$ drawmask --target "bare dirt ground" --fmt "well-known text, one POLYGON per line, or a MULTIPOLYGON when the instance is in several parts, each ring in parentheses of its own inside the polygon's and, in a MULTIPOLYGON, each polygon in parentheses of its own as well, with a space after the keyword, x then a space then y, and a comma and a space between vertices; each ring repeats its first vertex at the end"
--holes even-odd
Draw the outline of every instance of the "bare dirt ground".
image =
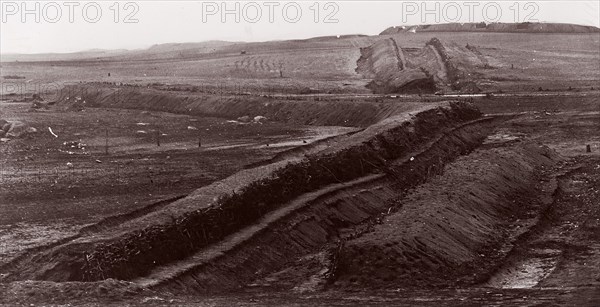
MULTIPOLYGON (((599 262, 598 214, 600 169, 600 116, 598 101, 595 93, 562 97, 508 99, 500 98, 479 98, 474 103, 488 113, 511 113, 508 119, 498 124, 493 135, 488 138, 488 145, 526 141, 544 142, 567 159, 558 178, 559 192, 536 226, 519 238, 501 266, 484 283, 454 289, 384 290, 363 292, 359 290, 331 290, 323 292, 293 293, 270 290, 244 290, 236 294, 201 296, 174 296, 164 292, 142 291, 130 284, 122 284, 119 291, 109 284, 103 283, 101 287, 89 285, 95 290, 86 292, 79 285, 71 285, 72 290, 64 290, 69 283, 59 286, 65 296, 53 296, 51 302, 60 303, 72 302, 79 305, 120 304, 168 306, 180 304, 215 305, 284 305, 291 306, 332 305, 338 306, 371 305, 461 305, 484 304, 490 305, 521 304, 546 304, 594 306, 600 301, 598 289, 600 274, 596 269, 599 262), (591 144, 592 153, 585 153, 585 144, 591 144), (108 298, 99 291, 100 287, 110 294, 108 298)), ((17 282, 2 285, 4 293, 12 293, 1 302, 9 305, 25 302, 49 302, 48 292, 55 286, 42 282, 17 282)), ((60 223, 52 223, 53 227, 60 229, 63 236, 73 231, 68 221, 63 227, 60 223)), ((10 236, 18 236, 19 232, 10 232, 10 236)), ((38 233, 52 232, 45 228, 38 233)))
POLYGON ((400 48, 422 48, 430 39, 437 38, 445 43, 456 43, 463 48, 468 44, 477 48, 490 65, 486 68, 477 69, 475 76, 483 91, 537 91, 540 86, 544 89, 590 88, 595 87, 600 76, 597 59, 600 39, 597 34, 571 34, 551 33, 545 34, 424 32, 420 33, 404 33, 374 37, 350 37, 300 41, 241 44, 228 45, 210 52, 193 49, 163 53, 156 51, 149 51, 125 56, 83 60, 79 59, 44 62, 5 62, 1 63, 3 76, 18 76, 24 79, 2 79, 4 95, 9 92, 26 93, 43 92, 60 89, 65 84, 76 84, 80 82, 120 82, 145 86, 149 84, 165 85, 173 87, 223 89, 230 91, 291 94, 309 91, 321 93, 371 93, 365 86, 371 80, 356 73, 356 62, 361 56, 360 48, 367 47, 379 40, 392 37, 400 48), (248 54, 241 54, 241 50, 246 50, 248 54), (283 77, 278 73, 283 70, 283 77))
POLYGON ((228 121, 224 119, 116 109, 87 109, 77 112, 56 107, 49 110, 30 111, 30 103, 2 102, 0 110, 3 120, 21 121, 38 129, 38 132, 23 139, 14 139, 1 144, 0 193, 1 263, 15 255, 18 251, 73 234, 82 226, 99 221, 103 217, 128 212, 145 207, 161 200, 187 194, 199 187, 223 178, 241 169, 246 165, 267 159, 294 146, 309 144, 316 140, 352 130, 347 128, 304 126, 293 127, 273 122, 243 124, 228 121), (160 147, 156 142, 156 130, 160 130, 160 147), (48 127, 58 136, 54 138, 48 127))
MULTIPOLYGON (((249 54, 240 55, 240 46, 226 46, 211 54, 188 54, 184 61, 176 56, 164 58, 142 55, 98 61, 67 61, 23 63, 2 63, 2 73, 26 77, 18 82, 22 96, 1 96, 0 119, 23 122, 39 130, 33 135, 0 143, 0 266, 29 249, 32 262, 37 248, 86 233, 109 229, 168 206, 178 199, 250 166, 265 165, 265 160, 282 164, 288 159, 312 150, 297 148, 324 138, 358 131, 356 127, 324 127, 299 124, 314 118, 302 118, 294 124, 270 121, 245 124, 223 118, 177 113, 99 107, 74 110, 60 104, 33 111, 29 102, 13 102, 40 90, 25 84, 71 84, 85 81, 135 84, 188 102, 186 96, 217 96, 234 91, 238 97, 247 95, 259 103, 272 102, 263 95, 310 103, 311 108, 323 103, 332 106, 342 102, 371 104, 379 109, 356 108, 348 119, 384 118, 407 106, 450 99, 446 97, 407 95, 382 96, 370 94, 365 85, 370 81, 354 72, 361 48, 371 45, 376 38, 352 37, 332 40, 286 43, 258 43, 246 48, 249 54)), ((499 252, 493 248, 489 255, 501 255, 484 275, 462 277, 471 283, 448 282, 446 287, 423 284, 417 289, 405 287, 366 290, 362 287, 340 287, 324 268, 335 266, 329 245, 308 255, 282 263, 285 269, 269 274, 258 271, 252 285, 246 283, 226 294, 185 294, 141 287, 132 281, 105 280, 94 282, 13 281, 0 283, 0 305, 12 306, 38 304, 93 306, 166 306, 187 305, 210 306, 370 306, 409 305, 413 306, 542 305, 600 306, 600 139, 599 42, 598 35, 454 33, 421 33, 392 35, 400 48, 419 48, 434 37, 472 45, 491 66, 474 71, 483 91, 494 94, 466 98, 488 115, 494 115, 493 130, 479 150, 507 148, 527 143, 547 145, 562 157, 562 161, 546 173, 556 181, 556 192, 546 199, 549 204, 533 219, 513 220, 511 226, 525 228, 499 252)), ((327 242, 331 236, 320 232, 313 220, 325 220, 335 227, 351 214, 337 214, 328 208, 342 201, 323 202, 306 216, 295 216, 289 225, 304 225, 301 230, 327 242)), ((394 194, 379 184, 355 191, 359 197, 341 193, 338 199, 380 202, 373 190, 394 194)), ((449 167, 475 174, 476 163, 465 163, 460 159, 449 167)), ((258 242, 250 240, 239 250, 260 252, 258 242)), ((357 232, 369 232, 371 226, 386 221, 376 216, 357 232)), ((518 195, 525 207, 530 195, 518 195)), ((313 148, 328 148, 326 140, 313 148)), ((427 259, 417 257, 414 263, 423 264, 427 259)), ((269 225, 257 222, 253 227, 269 225)))
MULTIPOLYGON (((552 204, 542 216, 538 224, 519 240, 501 268, 490 279, 485 285, 502 288, 533 288, 575 291, 588 288, 597 305, 600 281, 598 249, 598 204, 600 204, 600 192, 598 180, 600 180, 600 136, 598 132, 600 127, 600 106, 596 95, 591 105, 586 104, 584 99, 559 99, 563 106, 553 105, 552 100, 545 105, 554 111, 530 111, 513 120, 507 122, 499 128, 501 134, 527 138, 543 141, 567 158, 563 173, 558 178, 558 192, 554 195, 552 204), (586 145, 590 145, 592 152, 586 153, 586 145), (576 111, 571 108, 581 109, 576 111)), ((531 102, 512 102, 528 109, 535 103, 531 102)))

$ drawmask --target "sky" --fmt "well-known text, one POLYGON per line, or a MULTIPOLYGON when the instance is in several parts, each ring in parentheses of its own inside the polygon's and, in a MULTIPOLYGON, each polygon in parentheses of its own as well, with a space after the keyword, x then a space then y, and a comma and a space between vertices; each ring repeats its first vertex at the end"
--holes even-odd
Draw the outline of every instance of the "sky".
POLYGON ((600 0, 586 1, 551 0, 541 1, 316 1, 91 1, 18 1, 0 0, 0 53, 61 53, 95 49, 140 49, 163 43, 200 42, 210 40, 242 41, 246 42, 305 38, 329 35, 358 34, 375 35, 391 26, 455 22, 555 22, 588 25, 600 27, 600 0))

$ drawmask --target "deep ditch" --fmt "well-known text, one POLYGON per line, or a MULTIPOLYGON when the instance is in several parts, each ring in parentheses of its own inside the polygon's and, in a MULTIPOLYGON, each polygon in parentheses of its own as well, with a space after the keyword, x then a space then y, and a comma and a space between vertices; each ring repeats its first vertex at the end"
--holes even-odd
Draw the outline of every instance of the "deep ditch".
MULTIPOLYGON (((38 279, 60 281, 93 281, 111 278, 128 280, 148 275, 156 268, 182 260, 257 222, 267 214, 281 208, 285 204, 303 195, 333 184, 347 183, 357 179, 375 174, 386 174, 397 177, 411 184, 421 183, 432 170, 432 161, 422 158, 423 164, 410 162, 403 166, 397 166, 390 163, 399 159, 409 159, 416 154, 415 150, 435 140, 452 129, 480 117, 480 113, 471 106, 461 103, 451 103, 449 107, 439 107, 420 112, 409 119, 394 124, 384 121, 379 129, 369 129, 363 136, 339 145, 336 150, 310 155, 305 159, 275 170, 270 176, 253 182, 229 194, 222 195, 215 204, 203 209, 186 212, 172 218, 171 222, 152 224, 95 242, 82 240, 61 246, 35 257, 35 262, 22 271, 14 271, 11 279, 38 279)), ((456 155, 476 147, 484 136, 482 135, 475 141, 457 146, 462 149, 450 151, 456 155)), ((433 161, 445 162, 447 153, 439 153, 433 161)))
POLYGON ((406 121, 402 125, 392 128, 358 144, 352 145, 331 153, 313 155, 298 163, 290 164, 275 171, 270 177, 253 182, 238 192, 222 196, 215 206, 187 213, 174 219, 172 223, 152 227, 126 234, 113 242, 101 243, 97 245, 84 257, 80 258, 81 271, 73 271, 69 279, 91 281, 109 278, 128 279, 146 275, 155 267, 186 258, 201 249, 215 243, 247 226, 252 224, 265 215, 291 200, 301 195, 331 184, 345 182, 369 175, 388 171, 388 161, 393 160, 413 151, 420 144, 424 144, 449 127, 477 118, 481 115, 477 110, 467 105, 455 103, 448 108, 437 108, 418 113, 412 121, 406 121))
MULTIPOLYGON (((151 219, 153 214, 177 203, 199 201, 192 197, 157 203, 141 211, 114 217, 83 230, 77 240, 56 242, 44 249, 33 250, 3 268, 16 264, 6 280, 98 281, 112 278, 133 281, 138 287, 180 293, 229 291, 250 286, 281 289, 368 288, 463 285, 476 283, 486 279, 506 255, 517 234, 515 225, 528 229, 532 224, 516 222, 535 218, 544 207, 538 199, 542 189, 536 184, 543 176, 541 169, 550 168, 559 158, 548 149, 537 145, 515 143, 505 147, 478 150, 475 154, 466 155, 480 146, 500 118, 484 117, 470 105, 454 102, 442 107, 433 107, 412 115, 381 122, 365 130, 343 137, 343 142, 327 144, 326 149, 311 151, 303 159, 292 159, 266 176, 223 194, 211 205, 200 209, 183 211, 167 222, 151 219), (123 232, 112 232, 115 226, 133 223, 142 225, 123 232)), ((298 151, 300 157, 308 152, 298 151)))
MULTIPOLYGON (((268 283, 268 287, 279 288, 282 280, 286 283, 300 284, 310 277, 302 273, 294 272, 293 276, 285 272, 298 259, 325 250, 330 259, 326 259, 326 263, 334 263, 336 250, 341 242, 372 226, 384 214, 395 211, 395 204, 407 191, 439 173, 447 163, 477 147, 492 129, 491 117, 469 122, 454 128, 445 130, 433 139, 396 159, 388 161, 386 172, 357 179, 349 182, 327 185, 315 192, 306 194, 290 202, 261 220, 262 228, 255 225, 243 231, 248 234, 235 234, 216 246, 202 251, 198 256, 166 270, 159 270, 148 277, 136 281, 153 289, 184 293, 189 291, 202 292, 224 291, 246 286, 262 276, 279 271, 285 271, 278 278, 268 283)), ((326 284, 333 271, 325 265, 321 287, 326 284)))
POLYGON ((448 167, 442 176, 437 177, 418 187, 400 202, 401 209, 387 217, 371 231, 362 236, 347 242, 340 249, 336 271, 336 286, 346 288, 360 287, 364 288, 433 287, 463 286, 477 284, 486 280, 507 255, 519 235, 536 225, 540 214, 552 203, 552 197, 557 187, 553 167, 561 158, 550 149, 538 144, 518 144, 478 151, 470 155, 462 157, 448 167))
POLYGON ((233 119, 244 116, 266 116, 268 120, 293 124, 321 126, 336 126, 367 127, 393 115, 409 111, 419 103, 392 103, 357 100, 321 101, 318 96, 311 100, 304 98, 285 97, 279 98, 266 95, 262 96, 249 96, 230 93, 221 95, 207 95, 200 93, 163 91, 151 88, 123 86, 123 85, 89 83, 85 84, 69 85, 61 90, 54 104, 67 109, 95 107, 142 110, 146 111, 165 112, 198 116, 206 116, 233 119))

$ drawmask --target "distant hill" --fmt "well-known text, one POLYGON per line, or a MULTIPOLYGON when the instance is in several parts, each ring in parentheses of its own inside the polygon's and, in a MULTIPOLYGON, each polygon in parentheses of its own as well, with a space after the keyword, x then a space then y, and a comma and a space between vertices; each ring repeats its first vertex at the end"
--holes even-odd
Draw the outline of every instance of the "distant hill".
POLYGON ((235 53, 239 54, 243 51, 263 51, 264 48, 276 50, 291 50, 309 44, 329 43, 338 40, 357 39, 369 37, 365 35, 345 35, 338 37, 334 36, 318 37, 306 39, 259 42, 249 42, 207 41, 203 42, 171 43, 157 44, 145 49, 129 50, 122 49, 118 50, 109 50, 95 49, 78 52, 68 53, 12 54, 13 53, 1 54, 0 58, 0 62, 12 62, 17 61, 24 62, 53 61, 98 60, 129 61, 146 60, 169 59, 185 59, 200 58, 213 53, 235 53))
POLYGON ((352 34, 350 35, 344 35, 332 36, 334 35, 328 36, 322 36, 305 39, 291 40, 294 41, 315 42, 326 42, 337 39, 358 39, 368 37, 368 35, 352 34))
POLYGON ((146 51, 154 53, 155 52, 169 52, 186 50, 193 49, 198 49, 207 51, 211 51, 215 49, 234 44, 236 44, 232 42, 220 41, 213 40, 213 41, 198 42, 184 43, 173 43, 157 44, 150 47, 146 51))
POLYGON ((517 33, 600 33, 600 28, 596 27, 571 24, 553 23, 532 23, 528 22, 520 23, 493 23, 487 24, 483 23, 457 23, 435 24, 407 26, 396 26, 388 28, 379 34, 382 35, 391 35, 400 33, 431 32, 494 32, 517 33))
MULTIPOLYGON (((261 42, 231 42, 214 40, 202 42, 157 44, 145 49, 127 50, 123 49, 115 50, 109 50, 95 49, 71 53, 19 54, 1 54, 0 62, 77 61, 137 61, 199 59, 204 59, 217 56, 247 54, 267 52, 284 52, 307 48, 316 49, 356 48, 368 46, 380 37, 357 34, 353 35, 325 36, 303 39, 297 39, 261 42)), ((490 24, 482 23, 450 23, 444 24, 405 26, 390 27, 379 35, 389 35, 415 32, 464 32, 529 33, 600 33, 600 28, 580 25, 551 23, 494 23, 490 24)))
POLYGON ((342 35, 338 36, 325 36, 312 38, 261 42, 241 42, 213 41, 182 43, 174 43, 156 44, 146 49, 128 50, 91 50, 73 53, 23 54, 1 54, 0 62, 12 62, 17 61, 26 62, 49 61, 71 61, 78 60, 93 61, 98 60, 107 61, 144 61, 173 59, 177 60, 188 59, 202 59, 213 56, 223 56, 224 54, 237 55, 244 53, 261 53, 266 51, 277 52, 283 52, 308 48, 316 49, 342 47, 369 45, 369 38, 378 38, 365 35, 342 35))
POLYGON ((55 61, 76 60, 100 58, 124 54, 130 51, 124 49, 112 50, 93 49, 85 51, 69 53, 50 53, 28 54, 18 54, 8 53, 0 55, 0 62, 8 62, 21 61, 25 62, 48 61, 55 61))
POLYGON ((101 58, 112 58, 116 57, 126 59, 132 59, 143 58, 147 59, 164 58, 175 58, 183 55, 194 54, 204 54, 216 51, 224 47, 236 44, 232 42, 218 41, 205 41, 207 42, 189 43, 174 43, 156 44, 147 49, 127 50, 126 49, 112 50, 93 49, 79 52, 69 53, 21 54, 2 54, 0 58, 0 62, 6 62, 21 61, 25 62, 44 61, 90 60, 101 58))

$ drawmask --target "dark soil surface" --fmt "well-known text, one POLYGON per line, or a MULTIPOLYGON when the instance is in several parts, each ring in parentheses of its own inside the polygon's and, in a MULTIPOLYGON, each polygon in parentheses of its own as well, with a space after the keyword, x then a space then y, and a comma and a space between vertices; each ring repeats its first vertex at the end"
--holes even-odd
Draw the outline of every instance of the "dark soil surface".
MULTIPOLYGON (((596 95, 569 95, 564 96, 536 97, 523 97, 519 99, 485 98, 474 101, 487 113, 502 114, 504 121, 496 122, 495 131, 483 145, 482 150, 515 146, 525 141, 545 144, 559 153, 565 160, 554 173, 557 177, 557 189, 550 199, 550 203, 540 215, 538 222, 506 249, 506 255, 485 279, 475 278, 478 282, 469 286, 457 286, 451 289, 432 285, 410 290, 403 288, 367 291, 359 288, 334 289, 316 292, 308 282, 294 291, 280 292, 272 287, 252 287, 233 294, 204 296, 185 296, 140 289, 133 284, 108 281, 93 283, 14 282, 0 285, 0 292, 5 293, 0 300, 0 304, 12 305, 46 303, 88 305, 148 305, 163 306, 187 304, 214 306, 240 305, 245 306, 299 306, 326 305, 330 306, 381 305, 453 306, 488 305, 562 305, 597 306, 600 302, 600 237, 598 237, 600 164, 600 108, 596 95), (585 144, 591 145, 592 153, 585 153, 585 144)), ((74 233, 72 220, 56 219, 52 223, 29 225, 23 223, 11 225, 4 242, 28 242, 32 246, 74 233), (42 240, 37 240, 30 229, 37 235, 42 234, 42 240)), ((316 254, 290 265, 298 276, 319 276, 324 265, 328 265, 328 254, 316 254)), ((47 154, 60 164, 68 162, 57 153, 47 154)), ((227 158, 221 153, 241 154, 231 150, 219 150, 219 158, 227 158)), ((20 148, 26 140, 15 140, 11 148, 20 148)), ((180 163, 196 156, 199 152, 181 157, 180 163)), ((99 144, 96 157, 105 164, 99 144)), ((159 151, 144 155, 159 157, 166 153, 159 151)), ((259 157, 272 156, 278 151, 268 151, 259 157)), ((174 149, 167 154, 177 157, 178 151, 174 149)), ((100 109, 96 112, 125 112, 100 109)), ((80 156, 66 154, 70 159, 80 156)), ((152 143, 146 139, 140 143, 152 143)), ((78 159, 92 159, 85 156, 78 159)), ((95 219, 87 218, 88 223, 95 219)))
POLYGON ((143 209, 163 200, 187 194, 200 187, 221 179, 242 169, 247 165, 265 160, 298 145, 352 130, 347 128, 285 125, 271 122, 246 124, 229 122, 225 119, 133 110, 86 108, 81 111, 67 111, 59 106, 32 112, 30 103, 16 103, 0 102, 0 118, 11 121, 21 121, 39 131, 34 134, 0 143, 0 264, 19 251, 74 234, 83 226, 97 222, 105 217, 143 209), (156 130, 160 130, 160 147, 156 142, 156 130), (49 129, 58 136, 54 138, 49 129), (198 147, 199 138, 202 146, 198 147))
MULTIPOLYGON (((397 192, 390 180, 379 180, 384 172, 354 183, 334 181, 285 201, 289 206, 253 223, 181 261, 193 268, 197 259, 209 260, 205 267, 167 286, 144 288, 154 280, 77 282, 21 281, 0 282, 0 305, 153 306, 370 306, 479 306, 600 306, 600 92, 598 88, 600 35, 592 34, 459 33, 445 32, 402 33, 392 28, 379 37, 324 38, 313 40, 240 44, 218 47, 216 52, 190 51, 142 52, 95 60, 2 63, 2 73, 21 93, 0 93, 0 119, 19 121, 39 131, 29 136, 0 142, 0 266, 21 253, 18 272, 36 271, 36 264, 60 274, 82 259, 76 244, 58 266, 53 254, 42 260, 36 253, 82 237, 101 241, 100 232, 111 236, 131 226, 129 221, 158 212, 167 212, 150 218, 174 220, 168 213, 210 203, 197 194, 187 203, 178 199, 251 166, 270 161, 284 164, 286 158, 310 152, 291 148, 320 139, 365 128, 393 115, 404 114, 417 107, 454 98, 420 94, 423 87, 434 93, 432 79, 418 67, 428 68, 443 91, 459 90, 452 82, 465 78, 465 92, 481 90, 484 95, 455 98, 473 102, 483 113, 495 116, 493 131, 474 155, 467 155, 448 165, 436 180, 413 182, 414 190, 397 192), (399 80, 413 95, 375 95, 366 86, 374 79, 373 72, 360 76, 356 70, 362 47, 386 47, 371 51, 373 58, 379 55, 385 60, 372 62, 386 78, 393 78, 399 71, 416 70, 399 80), (67 98, 57 92, 41 93, 47 102, 35 105, 28 98, 42 86, 104 89, 95 97, 112 98, 75 104, 61 102, 45 108, 45 103, 67 98), (561 155, 551 167, 545 163, 525 163, 509 152, 526 144, 544 145, 561 155), (245 115, 266 115, 269 121, 247 124, 229 121, 245 115), (201 290, 224 283, 229 291, 210 295, 201 290), (436 50, 422 47, 436 37, 444 45, 436 50), (435 218, 448 220, 440 236, 436 231, 435 218), (417 248, 404 248, 395 242, 402 236, 417 248), (451 204, 457 208, 456 219, 443 209, 451 204), (430 234, 425 243, 413 239, 430 234), (194 288, 193 281, 210 285, 194 288), (285 66, 284 78, 276 65, 285 66), (405 195, 411 204, 401 205, 405 195), (239 245, 227 245, 239 237, 239 245), (228 258, 227 250, 238 254, 228 258)), ((397 178, 413 178, 410 157, 403 158, 405 168, 397 178)), ((175 278, 158 270, 155 276, 175 278)), ((327 148, 330 143, 322 142, 317 148, 327 148)), ((246 182, 257 177, 239 177, 246 182)))

